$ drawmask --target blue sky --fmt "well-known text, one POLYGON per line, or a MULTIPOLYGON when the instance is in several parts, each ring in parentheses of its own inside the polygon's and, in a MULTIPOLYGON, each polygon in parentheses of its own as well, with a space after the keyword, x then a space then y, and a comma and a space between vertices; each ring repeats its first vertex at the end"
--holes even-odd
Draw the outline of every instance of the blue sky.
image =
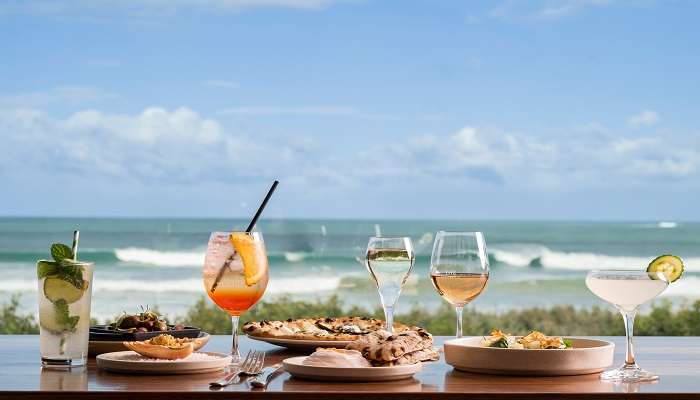
POLYGON ((700 3, 688 1, 636 1, 590 0, 461 2, 457 1, 209 0, 41 1, 29 0, 0 2, 0 136, 5 150, 0 162, 0 215, 121 216, 244 216, 251 213, 273 179, 282 181, 266 215, 276 217, 525 219, 700 220, 700 131, 698 127, 700 76, 700 32, 696 23, 700 3))

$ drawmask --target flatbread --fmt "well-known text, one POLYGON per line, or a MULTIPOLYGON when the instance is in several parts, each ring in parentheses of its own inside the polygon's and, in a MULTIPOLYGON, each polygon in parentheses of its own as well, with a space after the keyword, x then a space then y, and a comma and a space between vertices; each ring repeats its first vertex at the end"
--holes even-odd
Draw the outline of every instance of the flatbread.
MULTIPOLYGON (((333 317, 290 319, 284 321, 254 321, 246 323, 242 328, 243 332, 252 337, 309 340, 346 341, 354 341, 367 334, 380 330, 384 327, 384 321, 366 317, 347 317, 333 317)), ((398 323, 394 323, 394 329, 398 331, 417 329, 417 327, 411 327, 398 323)))

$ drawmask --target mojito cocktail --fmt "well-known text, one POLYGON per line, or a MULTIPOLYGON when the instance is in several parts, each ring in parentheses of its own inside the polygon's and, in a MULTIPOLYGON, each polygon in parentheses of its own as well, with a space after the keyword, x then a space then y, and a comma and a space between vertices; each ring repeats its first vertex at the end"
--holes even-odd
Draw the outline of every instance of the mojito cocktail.
POLYGON ((74 253, 76 246, 72 249, 65 245, 53 244, 51 250, 54 260, 41 260, 37 262, 39 319, 40 331, 40 351, 42 366, 68 367, 85 365, 88 353, 88 349, 93 268, 94 263, 77 261, 74 253))

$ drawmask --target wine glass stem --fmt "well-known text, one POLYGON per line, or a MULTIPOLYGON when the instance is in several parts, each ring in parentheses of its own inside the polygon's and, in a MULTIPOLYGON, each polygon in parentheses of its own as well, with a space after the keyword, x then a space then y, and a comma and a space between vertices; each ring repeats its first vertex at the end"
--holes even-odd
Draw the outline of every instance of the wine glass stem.
POLYGON ((636 313, 636 310, 630 311, 632 312, 621 311, 623 318, 625 326, 626 338, 626 352, 625 365, 632 366, 636 364, 634 353, 633 337, 633 333, 634 321, 636 313))
POLYGON ((386 330, 391 333, 393 333, 393 306, 385 306, 384 309, 386 325, 386 330))
POLYGON ((231 316, 232 326, 232 347, 231 349, 232 363, 238 363, 241 359, 239 350, 238 335, 239 316, 231 316))
POLYGON ((462 322, 463 310, 464 306, 456 306, 456 318, 457 316, 456 325, 456 337, 460 339, 463 335, 462 322))

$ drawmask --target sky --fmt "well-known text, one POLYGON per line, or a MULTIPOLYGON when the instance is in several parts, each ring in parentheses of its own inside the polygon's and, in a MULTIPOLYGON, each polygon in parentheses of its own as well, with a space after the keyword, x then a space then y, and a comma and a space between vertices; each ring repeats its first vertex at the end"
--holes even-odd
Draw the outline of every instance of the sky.
POLYGON ((264 215, 277 218, 349 218, 597 220, 700 220, 700 75, 699 28, 700 2, 639 0, 423 1, 335 0, 25 0, 0 2, 0 184, 0 216, 76 216, 241 217, 252 215, 274 178, 282 182, 264 215))

